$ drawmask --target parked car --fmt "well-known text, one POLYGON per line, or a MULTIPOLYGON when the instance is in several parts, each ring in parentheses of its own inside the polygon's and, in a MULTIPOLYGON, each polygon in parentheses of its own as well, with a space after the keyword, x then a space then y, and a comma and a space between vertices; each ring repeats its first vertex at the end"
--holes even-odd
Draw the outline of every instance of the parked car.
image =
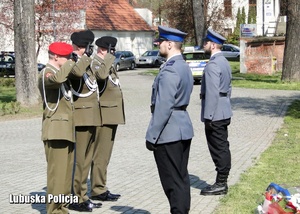
POLYGON ((223 46, 221 50, 225 58, 227 58, 229 60, 235 60, 239 61, 240 57, 240 48, 237 46, 230 44, 223 44, 223 46))
POLYGON ((114 65, 115 69, 118 71, 124 69, 129 69, 133 70, 134 69, 136 65, 135 66, 135 61, 136 59, 134 55, 131 51, 116 51, 115 54, 116 60, 115 58, 114 65))
POLYGON ((164 57, 160 56, 159 50, 149 50, 151 51, 147 51, 140 56, 142 57, 137 58, 136 61, 136 66, 139 67, 143 66, 158 67, 166 61, 166 59, 164 57))
POLYGON ((195 49, 185 49, 184 53, 183 51, 183 56, 186 61, 191 69, 195 84, 196 83, 200 83, 202 79, 203 71, 206 65, 209 60, 210 56, 204 52, 205 51, 197 48, 193 48, 195 49))
MULTIPOLYGON (((3 76, 14 76, 15 74, 15 57, 14 53, 10 52, 9 53, 1 52, 0 57, 0 75, 3 76)), ((44 64, 40 63, 38 63, 37 68, 38 66, 38 71, 41 71, 45 66, 44 64)))

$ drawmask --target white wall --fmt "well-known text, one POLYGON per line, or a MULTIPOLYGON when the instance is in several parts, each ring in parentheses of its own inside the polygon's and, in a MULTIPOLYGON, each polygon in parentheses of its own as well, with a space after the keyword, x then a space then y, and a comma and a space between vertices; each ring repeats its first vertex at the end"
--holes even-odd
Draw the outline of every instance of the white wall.
POLYGON ((144 53, 144 52, 148 50, 152 50, 153 38, 153 33, 151 32, 129 32, 121 31, 123 32, 115 31, 93 31, 95 35, 95 40, 103 36, 112 36, 117 38, 118 40, 116 47, 116 50, 127 50, 132 51, 135 56, 137 57, 144 53))
POLYGON ((151 28, 152 26, 152 13, 149 9, 145 8, 134 8, 134 9, 147 23, 151 28))

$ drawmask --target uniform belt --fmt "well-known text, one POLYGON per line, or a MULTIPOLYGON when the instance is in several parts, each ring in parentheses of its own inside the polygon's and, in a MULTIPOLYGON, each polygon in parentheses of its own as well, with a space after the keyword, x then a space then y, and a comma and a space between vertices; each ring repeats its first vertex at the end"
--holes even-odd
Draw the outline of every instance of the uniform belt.
POLYGON ((220 97, 227 97, 227 93, 221 92, 219 94, 220 97))
MULTIPOLYGON (((222 97, 227 97, 228 94, 227 93, 219 92, 219 96, 222 97)), ((204 100, 205 98, 205 94, 200 94, 200 99, 204 100)))
MULTIPOLYGON (((178 107, 174 107, 173 110, 177 110, 186 111, 187 105, 185 105, 178 107)), ((153 113, 155 108, 155 105, 151 105, 150 107, 151 113, 153 113)))
POLYGON ((187 105, 185 105, 178 107, 174 107, 173 110, 177 110, 186 111, 187 105))

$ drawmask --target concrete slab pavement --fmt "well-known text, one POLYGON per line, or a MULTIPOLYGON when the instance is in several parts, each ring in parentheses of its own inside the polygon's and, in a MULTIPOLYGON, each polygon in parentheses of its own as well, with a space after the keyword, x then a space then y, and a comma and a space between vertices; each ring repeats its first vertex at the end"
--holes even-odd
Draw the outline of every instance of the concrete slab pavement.
MULTIPOLYGON (((94 209, 92 213, 153 214, 160 214, 169 213, 169 205, 161 186, 153 155, 145 147, 145 134, 150 118, 150 99, 151 87, 154 77, 150 76, 140 75, 140 70, 119 72, 125 100, 126 125, 119 125, 115 145, 108 171, 108 186, 112 193, 119 193, 123 196, 116 202, 103 202, 103 208, 94 209)), ((46 164, 43 145, 40 139, 41 131, 41 117, 23 120, 0 121, 0 185, 1 189, 0 200, 0 213, 23 214, 46 213, 44 204, 13 204, 9 203, 10 194, 15 195, 46 195, 46 164)), ((300 98, 300 91, 292 91, 266 90, 233 88, 232 103, 234 114, 229 130, 229 140, 231 145, 232 161, 232 168, 229 180, 230 185, 237 183, 241 174, 252 165, 254 160, 269 146, 273 139, 276 131, 281 127, 285 111, 292 100, 300 98)), ((200 102, 199 98, 200 86, 195 84, 188 110, 193 123, 195 135, 192 142, 189 164, 189 170, 191 185, 191 214, 213 213, 221 196, 213 196, 207 197, 199 195, 200 190, 206 185, 214 182, 216 173, 206 144, 203 125, 200 121, 200 102)), ((79 213, 70 210, 71 214, 79 213)))

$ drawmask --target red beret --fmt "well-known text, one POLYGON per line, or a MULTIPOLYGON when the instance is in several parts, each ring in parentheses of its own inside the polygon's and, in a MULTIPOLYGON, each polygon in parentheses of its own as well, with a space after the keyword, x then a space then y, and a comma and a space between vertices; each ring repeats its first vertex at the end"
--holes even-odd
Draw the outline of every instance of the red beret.
POLYGON ((72 45, 68 44, 64 42, 54 42, 49 45, 49 51, 53 53, 54 54, 62 56, 66 56, 70 55, 73 51, 73 49, 72 45))

